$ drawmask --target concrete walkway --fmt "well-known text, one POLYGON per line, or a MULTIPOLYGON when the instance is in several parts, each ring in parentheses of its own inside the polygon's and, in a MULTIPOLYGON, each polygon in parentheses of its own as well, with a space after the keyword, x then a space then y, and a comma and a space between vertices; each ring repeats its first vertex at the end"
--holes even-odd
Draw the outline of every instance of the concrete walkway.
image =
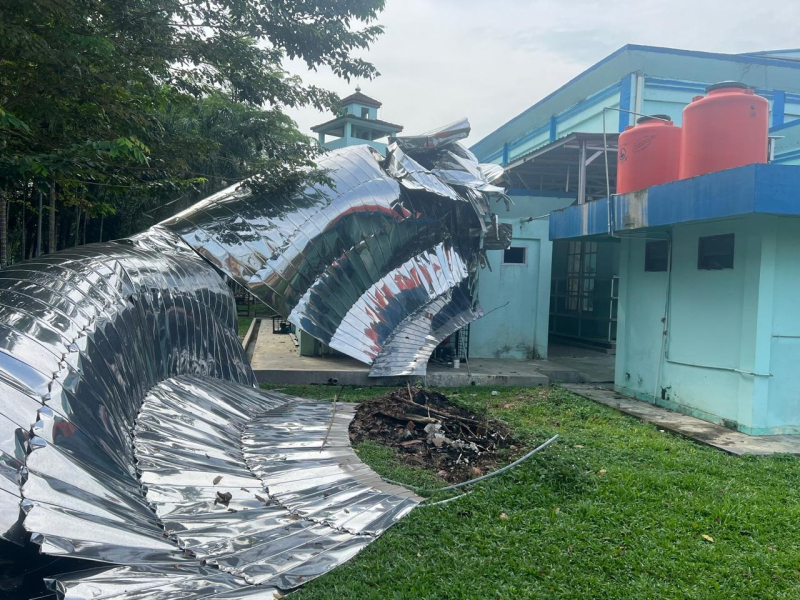
POLYGON ((578 371, 581 377, 579 382, 588 383, 613 383, 615 366, 615 352, 594 350, 561 344, 551 343, 548 348, 548 362, 578 371))
MULTIPOLYGON (((472 385, 487 386, 509 386, 530 387, 557 382, 587 382, 608 381, 613 379, 613 355, 577 349, 573 354, 562 350, 558 362, 551 360, 518 360, 506 358, 471 359, 468 364, 463 361, 458 369, 434 363, 429 363, 426 384, 435 387, 452 387, 472 385)), ((273 334, 270 327, 265 326, 260 328, 252 350, 251 364, 259 381, 280 384, 330 384, 335 383, 343 385, 401 385, 408 381, 418 381, 420 377, 369 377, 369 367, 354 359, 342 355, 323 357, 302 357, 290 336, 273 334)))
POLYGON ((735 455, 756 455, 791 454, 800 455, 800 435, 764 436, 753 436, 729 429, 722 426, 660 407, 616 393, 610 385, 575 384, 561 384, 564 388, 574 393, 608 406, 646 422, 652 423, 661 428, 735 455))

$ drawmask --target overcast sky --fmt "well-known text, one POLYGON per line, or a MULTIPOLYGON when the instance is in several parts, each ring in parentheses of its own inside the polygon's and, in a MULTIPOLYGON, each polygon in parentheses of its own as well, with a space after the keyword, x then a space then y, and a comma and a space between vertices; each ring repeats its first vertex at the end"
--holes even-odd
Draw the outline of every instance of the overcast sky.
MULTIPOLYGON (((359 82, 363 92, 383 102, 380 118, 404 125, 404 134, 420 133, 467 116, 473 127, 468 144, 475 142, 596 62, 627 43, 729 53, 800 47, 800 0, 589 0, 389 0, 379 20, 387 31, 363 57, 373 63, 382 74, 377 80, 359 82)), ((357 82, 349 84, 326 71, 308 72, 304 64, 290 63, 287 68, 307 81, 345 95, 353 92, 357 82)), ((332 117, 312 110, 288 111, 306 134, 310 127, 332 117)))

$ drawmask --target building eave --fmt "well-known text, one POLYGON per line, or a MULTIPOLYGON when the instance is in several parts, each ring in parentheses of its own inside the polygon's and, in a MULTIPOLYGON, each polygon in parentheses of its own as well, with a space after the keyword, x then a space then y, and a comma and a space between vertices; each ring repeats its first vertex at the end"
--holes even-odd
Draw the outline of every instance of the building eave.
MULTIPOLYGON (((552 116, 580 102, 586 93, 579 84, 585 79, 589 80, 584 87, 588 89, 602 89, 615 83, 625 74, 646 70, 646 56, 654 57, 658 55, 669 55, 686 59, 712 60, 764 67, 760 75, 752 69, 743 69, 741 80, 757 88, 765 88, 768 80, 773 78, 774 69, 800 69, 800 62, 795 60, 750 54, 726 54, 629 44, 610 54, 496 129, 469 148, 483 161, 504 144, 543 124, 552 116), (771 74, 768 79, 766 72, 768 66, 771 74)), ((735 74, 726 74, 722 79, 726 77, 736 78, 735 74)))
POLYGON ((796 200, 800 185, 800 165, 755 164, 651 187, 645 190, 611 197, 611 211, 607 198, 555 211, 550 216, 550 240, 606 237, 634 232, 702 221, 724 219, 756 214, 766 214, 786 216, 800 216, 800 203, 796 200))
POLYGON ((364 126, 368 126, 373 128, 390 134, 403 131, 403 126, 389 122, 375 119, 366 119, 349 113, 335 118, 327 122, 311 127, 311 131, 317 133, 325 133, 332 129, 336 129, 343 124, 347 122, 352 122, 364 126))
POLYGON ((365 106, 376 108, 380 108, 383 104, 381 102, 358 91, 340 100, 340 106, 344 106, 355 103, 365 106))

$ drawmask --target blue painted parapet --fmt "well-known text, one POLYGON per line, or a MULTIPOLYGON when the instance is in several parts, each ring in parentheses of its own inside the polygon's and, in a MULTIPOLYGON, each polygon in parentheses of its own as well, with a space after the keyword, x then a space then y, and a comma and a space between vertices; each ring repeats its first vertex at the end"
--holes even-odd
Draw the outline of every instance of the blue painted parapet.
POLYGON ((608 199, 568 207, 552 213, 550 220, 550 239, 572 239, 595 236, 606 236, 644 229, 752 214, 800 215, 800 165, 759 164, 746 166, 652 187, 642 191, 612 197, 610 220, 608 199))

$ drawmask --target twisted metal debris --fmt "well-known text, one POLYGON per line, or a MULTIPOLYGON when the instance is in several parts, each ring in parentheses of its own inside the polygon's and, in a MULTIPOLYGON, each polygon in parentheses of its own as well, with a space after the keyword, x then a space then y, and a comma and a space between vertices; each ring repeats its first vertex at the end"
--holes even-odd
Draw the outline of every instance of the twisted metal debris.
POLYGON ((440 340, 482 314, 472 294, 483 239, 501 247, 509 239, 490 212, 490 200, 505 198, 493 183, 503 170, 481 164, 457 141, 469 127, 465 122, 424 136, 397 140, 385 159, 364 145, 330 153, 320 162, 334 181, 280 202, 235 185, 144 233, 118 242, 85 246, 27 261, 0 271, 0 536, 6 543, 38 545, 42 554, 94 561, 106 566, 48 577, 50 588, 62 598, 243 598, 284 593, 349 559, 422 501, 409 490, 386 483, 356 458, 346 432, 354 410, 345 404, 316 403, 255 389, 255 378, 237 338, 235 302, 218 269, 316 338, 371 365, 373 375, 423 373, 429 356, 440 340))
POLYGON ((337 350, 373 366, 371 375, 425 375, 428 359, 437 344, 458 329, 483 315, 473 293, 483 238, 493 249, 510 244, 509 231, 500 227, 491 211, 491 202, 508 201, 501 188, 493 184, 504 172, 498 165, 483 165, 458 141, 469 133, 469 123, 465 120, 424 136, 397 139, 389 148, 386 159, 369 146, 355 146, 327 153, 318 164, 329 173, 333 183, 308 188, 287 201, 252 192, 241 186, 229 187, 159 225, 177 234, 198 253, 298 327, 337 350))

